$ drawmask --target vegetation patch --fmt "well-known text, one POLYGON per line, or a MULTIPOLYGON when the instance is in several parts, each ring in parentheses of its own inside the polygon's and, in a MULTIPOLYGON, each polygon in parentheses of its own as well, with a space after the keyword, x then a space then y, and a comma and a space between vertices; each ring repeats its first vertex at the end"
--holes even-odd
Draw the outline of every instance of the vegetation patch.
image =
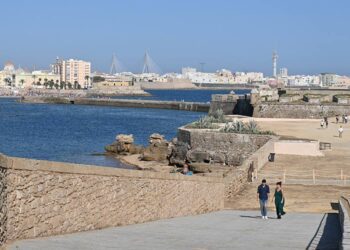
POLYGON ((223 110, 219 109, 218 110, 209 115, 201 117, 199 120, 192 123, 187 126, 187 128, 207 129, 218 129, 219 127, 220 126, 216 123, 224 123, 227 121, 224 114, 223 110))
POLYGON ((266 131, 262 130, 254 120, 248 121, 250 122, 245 123, 239 120, 238 121, 230 122, 226 122, 225 126, 219 130, 221 131, 219 132, 229 133, 248 134, 267 135, 275 135, 275 133, 271 131, 266 131))

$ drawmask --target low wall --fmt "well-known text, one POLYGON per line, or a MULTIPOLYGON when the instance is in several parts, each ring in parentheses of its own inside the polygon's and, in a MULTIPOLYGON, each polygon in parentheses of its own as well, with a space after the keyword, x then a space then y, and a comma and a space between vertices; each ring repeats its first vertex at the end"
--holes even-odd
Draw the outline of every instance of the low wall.
POLYGON ((342 241, 340 247, 339 245, 339 249, 350 249, 350 199, 345 197, 341 197, 339 201, 339 215, 342 233, 342 241))
POLYGON ((0 156, 0 202, 1 206, 0 221, 0 244, 20 239, 47 236, 138 223, 166 218, 199 214, 222 209, 224 205, 224 184, 221 178, 214 178, 132 170, 128 170, 63 163, 33 160, 0 156))
POLYGON ((317 141, 313 141, 293 140, 282 140, 277 142, 276 141, 274 148, 274 152, 277 154, 293 155, 310 156, 323 156, 319 149, 319 142, 317 141))
POLYGON ((258 105, 254 106, 254 110, 253 117, 274 118, 302 118, 300 119, 309 118, 323 118, 325 115, 330 117, 332 116, 350 113, 350 105, 340 105, 335 103, 321 104, 307 104, 279 103, 275 102, 273 103, 259 103, 258 105))
POLYGON ((197 149, 216 152, 218 154, 224 154, 228 162, 232 164, 229 165, 239 165, 246 159, 255 152, 267 142, 271 139, 271 136, 265 135, 240 134, 234 133, 228 133, 220 132, 215 130, 197 129, 188 129, 183 127, 178 130, 178 134, 177 136, 178 140, 186 143, 191 146, 192 149, 197 149))
POLYGON ((225 200, 232 200, 237 193, 243 190, 245 186, 248 182, 256 181, 257 177, 257 171, 261 169, 268 161, 268 156, 269 158, 270 153, 273 153, 274 145, 278 138, 273 138, 267 142, 267 143, 254 153, 250 157, 244 161, 242 165, 227 174, 224 179, 225 183, 225 200))

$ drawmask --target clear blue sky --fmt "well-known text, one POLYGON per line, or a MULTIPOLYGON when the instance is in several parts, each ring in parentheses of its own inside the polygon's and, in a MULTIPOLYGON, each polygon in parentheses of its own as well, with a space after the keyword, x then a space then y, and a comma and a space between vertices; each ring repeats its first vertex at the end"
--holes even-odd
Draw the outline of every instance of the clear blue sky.
POLYGON ((129 71, 141 71, 143 55, 146 49, 150 51, 151 56, 163 71, 180 71, 182 66, 199 67, 199 62, 206 62, 205 70, 212 71, 221 68, 225 68, 236 71, 260 71, 271 75, 271 55, 273 50, 277 50, 279 57, 278 67, 286 67, 294 74, 316 73, 327 71, 350 75, 350 0, 210 0, 61 0, 57 1, 39 0, 10 0, 1 2, 0 65, 9 60, 24 67, 46 68, 58 56, 65 58, 78 58, 92 61, 94 70, 109 71, 112 55, 114 51, 129 71))

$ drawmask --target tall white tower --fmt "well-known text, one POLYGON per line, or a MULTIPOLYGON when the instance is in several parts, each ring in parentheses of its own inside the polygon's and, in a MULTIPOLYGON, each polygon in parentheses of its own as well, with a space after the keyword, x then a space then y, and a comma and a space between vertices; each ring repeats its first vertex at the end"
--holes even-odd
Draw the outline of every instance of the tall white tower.
POLYGON ((274 51, 272 56, 273 68, 273 77, 276 78, 277 76, 277 63, 278 55, 276 51, 274 51))

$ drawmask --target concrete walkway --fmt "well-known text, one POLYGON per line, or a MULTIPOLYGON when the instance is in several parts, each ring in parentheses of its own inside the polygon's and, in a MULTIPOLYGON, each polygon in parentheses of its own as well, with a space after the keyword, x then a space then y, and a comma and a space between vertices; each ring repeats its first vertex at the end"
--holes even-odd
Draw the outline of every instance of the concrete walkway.
POLYGON ((81 249, 118 249, 147 250, 166 249, 170 250, 185 249, 201 250, 210 249, 314 249, 337 249, 340 233, 338 226, 337 215, 332 215, 296 213, 287 214, 282 220, 271 218, 267 220, 261 220, 257 211, 235 211, 228 210, 208 214, 163 220, 141 224, 106 229, 38 239, 20 241, 13 244, 8 248, 13 250, 23 249, 27 250, 36 249, 49 249, 53 250, 60 249, 72 250, 81 249))

